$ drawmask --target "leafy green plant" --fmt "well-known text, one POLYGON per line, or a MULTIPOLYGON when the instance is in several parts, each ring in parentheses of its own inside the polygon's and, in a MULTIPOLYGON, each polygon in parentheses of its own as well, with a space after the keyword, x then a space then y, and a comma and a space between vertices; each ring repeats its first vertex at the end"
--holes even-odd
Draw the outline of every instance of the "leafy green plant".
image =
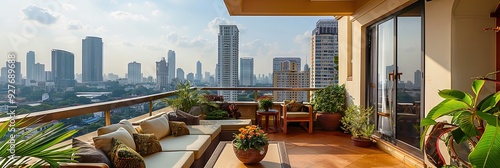
POLYGON ((322 89, 315 91, 312 101, 313 106, 315 111, 321 112, 324 113, 333 113, 340 112, 344 111, 345 102, 346 98, 345 93, 345 86, 343 85, 332 84, 322 89))
POLYGON ((347 108, 344 115, 341 120, 343 127, 341 128, 352 133, 353 138, 372 139, 369 137, 373 134, 375 127, 375 125, 370 123, 370 119, 373 112, 373 107, 367 108, 366 108, 353 105, 347 108))
POLYGON ((208 120, 214 120, 225 119, 229 118, 229 115, 227 111, 221 110, 214 110, 216 111, 209 112, 205 115, 207 115, 206 118, 208 120))
POLYGON ((177 86, 177 96, 173 98, 167 98, 163 99, 166 103, 172 107, 172 108, 187 112, 194 106, 204 104, 212 105, 212 107, 214 103, 209 101, 205 96, 206 95, 202 94, 200 90, 192 88, 189 82, 185 82, 187 83, 179 83, 177 86))
POLYGON ((72 130, 68 131, 68 126, 66 126, 62 123, 57 123, 49 126, 45 123, 28 130, 27 128, 36 124, 38 120, 28 120, 22 119, 17 121, 14 127, 9 126, 10 122, 6 122, 0 125, 0 137, 4 138, 0 144, 0 167, 40 167, 48 164, 52 167, 59 167, 59 163, 64 162, 75 162, 73 154, 78 150, 75 148, 68 148, 69 145, 63 145, 59 147, 54 147, 54 145, 58 144, 74 135, 78 130, 72 130), (15 146, 15 152, 11 149, 15 146))
MULTIPOLYGON (((500 100, 500 92, 493 93, 482 99, 480 94, 486 81, 494 81, 498 83, 498 81, 488 78, 500 72, 500 71, 489 73, 482 77, 475 78, 471 85, 474 96, 468 93, 462 91, 450 89, 439 90, 438 95, 445 99, 430 110, 426 117, 422 119, 420 125, 424 127, 423 135, 427 135, 427 131, 434 125, 433 129, 427 141, 425 136, 422 136, 420 143, 422 149, 426 151, 436 147, 427 143, 436 143, 430 140, 443 139, 447 141, 446 145, 449 151, 454 151, 453 146, 448 142, 453 140, 458 143, 469 143, 472 150, 468 156, 468 159, 472 167, 500 167, 500 138, 500 121, 499 123, 500 109, 498 103, 500 100), (451 116, 451 123, 446 123, 435 121, 444 116, 451 116), (434 132, 439 132, 438 136, 431 134, 434 132), (477 143, 470 143, 476 141, 479 139, 477 143), (446 124, 447 127, 441 126, 446 124)), ((444 161, 435 162, 442 164, 444 161)), ((433 157, 433 155, 428 155, 428 157, 433 157)))
POLYGON ((262 96, 258 101, 259 109, 268 109, 272 107, 273 105, 273 101, 271 97, 267 96, 262 96))

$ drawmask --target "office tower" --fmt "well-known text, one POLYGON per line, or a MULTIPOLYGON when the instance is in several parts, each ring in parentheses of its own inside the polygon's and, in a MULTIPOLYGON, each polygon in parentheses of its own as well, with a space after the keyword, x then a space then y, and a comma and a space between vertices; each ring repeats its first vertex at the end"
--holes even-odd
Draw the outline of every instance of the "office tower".
POLYGON ((29 51, 28 53, 27 51, 26 64, 26 75, 27 83, 32 80, 35 80, 35 75, 34 77, 35 70, 34 72, 35 60, 35 53, 33 51, 29 51))
POLYGON ((196 65, 196 69, 195 80, 200 81, 202 80, 202 65, 200 61, 198 61, 196 65))
POLYGON ((175 51, 171 50, 169 50, 168 53, 168 63, 167 61, 168 67, 168 83, 169 83, 175 78, 176 72, 175 74, 176 66, 176 62, 175 64, 176 58, 175 58, 176 56, 175 51))
POLYGON ((308 64, 306 63, 304 66, 304 71, 310 71, 310 68, 308 64))
POLYGON ((76 82, 75 80, 74 65, 74 54, 70 52, 62 50, 53 49, 52 51, 51 60, 51 68, 52 74, 56 87, 60 88, 69 87, 74 87, 76 82))
MULTIPOLYGON (((220 87, 237 87, 239 82, 238 79, 239 43, 239 31, 236 25, 219 25, 218 42, 218 65, 219 63, 218 78, 219 78, 218 85, 220 87)), ((225 100, 232 101, 237 101, 237 91, 219 91, 219 95, 223 95, 225 100)))
POLYGON ((243 86, 251 86, 253 85, 254 75, 254 59, 249 57, 242 57, 244 58, 240 58, 240 64, 241 68, 240 73, 240 85, 243 86))
POLYGON ((215 86, 219 86, 220 77, 219 76, 220 67, 218 63, 216 64, 215 73, 215 77, 214 78, 215 82, 215 86))
POLYGON ((211 76, 210 72, 206 71, 204 74, 204 76, 203 81, 208 82, 209 82, 210 76, 211 76))
POLYGON ((300 66, 301 68, 301 61, 300 57, 276 57, 274 58, 273 59, 273 71, 280 71, 282 68, 282 62, 287 61, 293 63, 295 63, 299 68, 298 67, 297 71, 301 71, 300 66))
POLYGON ((86 38, 82 40, 82 82, 94 82, 103 81, 103 43, 101 38, 99 37, 95 37, 87 36, 86 38))
MULTIPOLYGON (((13 74, 15 75, 15 83, 13 84, 18 85, 23 85, 22 82, 22 74, 20 73, 21 71, 21 63, 19 62, 15 62, 15 67, 13 68, 14 72, 13 74)), ((10 63, 6 62, 6 79, 7 83, 9 79, 8 76, 10 75, 8 71, 10 71, 8 70, 12 68, 9 68, 9 64, 10 63)))
POLYGON ((7 83, 8 71, 7 67, 3 67, 1 68, 0 79, 0 83, 7 83))
POLYGON ((46 81, 49 82, 54 82, 54 79, 52 71, 45 71, 46 81))
POLYGON ((39 82, 45 82, 46 80, 45 66, 44 64, 36 63, 33 68, 33 75, 34 79, 31 79, 36 81, 39 82))
POLYGON ((193 82, 195 79, 195 75, 192 73, 188 73, 187 76, 187 80, 191 82, 193 82))
POLYGON ((128 73, 127 80, 128 78, 128 83, 132 84, 141 83, 142 81, 142 75, 141 68, 141 64, 134 61, 128 64, 128 73))
MULTIPOLYGON (((273 77, 273 87, 300 88, 305 88, 309 87, 309 75, 310 77, 309 71, 298 71, 299 67, 297 63, 288 61, 281 62, 281 70, 273 71, 274 76, 273 77)), ((275 101, 293 100, 302 101, 310 101, 307 99, 308 93, 305 91, 274 91, 273 96, 275 101)))
POLYGON ((422 76, 422 72, 420 70, 416 70, 414 73, 414 81, 413 81, 414 83, 413 88, 418 89, 422 88, 421 87, 422 76))
POLYGON ((184 76, 185 76, 184 72, 182 68, 177 68, 177 78, 179 82, 185 81, 184 80, 184 76))
POLYGON ((337 32, 338 24, 335 19, 322 19, 317 22, 316 27, 312 32, 312 36, 311 41, 312 46, 311 50, 310 87, 314 88, 319 87, 325 87, 329 85, 335 83, 339 83, 335 79, 337 72, 334 68, 335 67, 334 58, 338 53, 338 39, 337 32))
POLYGON ((166 88, 168 84, 168 68, 167 63, 165 59, 165 57, 164 57, 158 62, 156 62, 156 76, 157 88, 161 90, 166 88))

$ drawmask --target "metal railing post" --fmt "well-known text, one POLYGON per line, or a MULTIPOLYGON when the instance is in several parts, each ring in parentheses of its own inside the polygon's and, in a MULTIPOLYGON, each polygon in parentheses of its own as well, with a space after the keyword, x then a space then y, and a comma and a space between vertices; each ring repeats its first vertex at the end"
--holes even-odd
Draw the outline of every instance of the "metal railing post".
POLYGON ((254 92, 254 101, 256 101, 257 103, 258 97, 258 90, 255 89, 254 92))
POLYGON ((107 126, 111 125, 111 121, 110 110, 106 110, 105 113, 105 125, 107 126))
POLYGON ((153 108, 153 100, 150 100, 149 103, 149 116, 152 116, 153 108))

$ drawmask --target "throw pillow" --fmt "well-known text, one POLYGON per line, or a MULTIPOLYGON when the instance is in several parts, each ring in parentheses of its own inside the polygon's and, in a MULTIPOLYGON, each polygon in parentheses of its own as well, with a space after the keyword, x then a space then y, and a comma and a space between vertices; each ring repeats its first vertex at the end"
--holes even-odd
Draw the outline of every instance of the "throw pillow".
POLYGON ((137 133, 133 126, 131 122, 127 120, 121 120, 119 123, 115 124, 114 124, 107 126, 102 127, 97 130, 98 136, 110 133, 115 131, 119 128, 122 127, 130 133, 131 136, 133 133, 137 133))
POLYGON ((154 134, 142 134, 134 133, 133 136, 134 141, 136 146, 136 150, 140 155, 145 156, 154 153, 159 152, 163 151, 162 150, 161 146, 157 138, 154 134))
POLYGON ((182 122, 170 121, 169 124, 172 134, 173 135, 175 136, 188 135, 190 134, 189 130, 184 122, 182 122))
POLYGON ((287 105, 287 111, 295 112, 300 111, 302 110, 303 104, 299 102, 292 101, 292 102, 287 105))
POLYGON ((177 115, 182 116, 180 117, 186 118, 186 124, 189 125, 199 125, 199 119, 198 117, 193 115, 180 110, 176 110, 177 115))
POLYGON ((186 122, 187 120, 186 118, 182 117, 175 112, 169 112, 167 115, 169 121, 177 121, 186 122))
POLYGON ((129 147, 135 150, 136 148, 132 135, 128 134, 130 133, 123 128, 121 126, 119 129, 114 132, 95 137, 93 139, 95 147, 101 150, 105 153, 109 153, 112 147, 112 139, 114 138, 121 141, 122 142, 129 147))
POLYGON ((76 160, 80 163, 104 163, 108 165, 108 166, 112 166, 112 165, 106 154, 101 151, 90 144, 80 140, 74 138, 73 140, 72 138, 72 146, 73 148, 77 148, 79 149, 75 152, 75 156, 79 156, 78 157, 74 159, 76 160))
POLYGON ((144 168, 146 167, 145 162, 143 157, 131 148, 126 145, 120 141, 116 139, 112 138, 112 147, 113 147, 109 153, 107 154, 109 155, 114 167, 119 168, 144 168))
POLYGON ((169 135, 170 134, 170 130, 168 121, 168 117, 167 115, 163 115, 163 117, 159 117, 157 118, 144 121, 140 124, 141 130, 142 128, 142 133, 147 134, 154 134, 158 139, 162 139, 164 137, 169 135))

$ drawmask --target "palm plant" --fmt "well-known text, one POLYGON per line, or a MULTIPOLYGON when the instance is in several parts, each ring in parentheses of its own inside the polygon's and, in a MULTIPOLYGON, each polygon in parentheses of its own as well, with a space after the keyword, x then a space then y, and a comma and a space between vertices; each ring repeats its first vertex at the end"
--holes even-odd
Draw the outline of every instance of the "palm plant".
POLYGON ((62 123, 57 123, 50 126, 46 123, 37 126, 30 130, 25 129, 35 124, 39 121, 38 119, 34 120, 28 120, 24 119, 17 121, 14 127, 9 126, 10 122, 5 122, 0 125, 0 137, 6 138, 0 142, 0 167, 40 167, 49 164, 51 168, 54 167, 59 167, 59 163, 64 162, 75 162, 73 154, 78 150, 75 148, 69 148, 68 145, 63 145, 59 147, 55 147, 53 146, 69 138, 75 134, 78 130, 67 130, 68 126, 66 126, 62 123), (42 130, 44 131, 35 132, 33 131, 42 130))
POLYGON ((205 104, 213 106, 214 103, 209 101, 205 96, 206 95, 202 94, 200 90, 191 88, 191 86, 189 82, 185 82, 187 83, 179 83, 177 86, 177 96, 174 98, 167 98, 163 99, 166 103, 176 109, 187 112, 194 106, 205 104))
MULTIPOLYGON (((421 136, 421 149, 425 150, 429 159, 437 166, 443 166, 445 162, 440 151, 436 149, 436 140, 445 139, 448 151, 455 151, 453 142, 459 143, 468 143, 471 151, 468 157, 468 162, 459 159, 459 161, 474 167, 500 167, 500 130, 500 123, 499 119, 500 113, 500 109, 498 103, 500 100, 500 92, 493 93, 483 99, 480 99, 480 94, 486 81, 494 81, 498 83, 498 81, 488 78, 489 77, 500 72, 500 70, 475 79, 472 83, 472 89, 474 96, 468 93, 462 91, 450 89, 440 90, 439 94, 444 100, 429 111, 426 117, 421 121, 420 125, 424 127, 424 131, 423 135, 427 135, 427 131, 434 125, 432 131, 426 141, 426 136, 421 136), (445 116, 451 116, 451 123, 446 123, 435 121, 438 119, 445 116)), ((452 160, 457 158, 452 152, 452 160)))

